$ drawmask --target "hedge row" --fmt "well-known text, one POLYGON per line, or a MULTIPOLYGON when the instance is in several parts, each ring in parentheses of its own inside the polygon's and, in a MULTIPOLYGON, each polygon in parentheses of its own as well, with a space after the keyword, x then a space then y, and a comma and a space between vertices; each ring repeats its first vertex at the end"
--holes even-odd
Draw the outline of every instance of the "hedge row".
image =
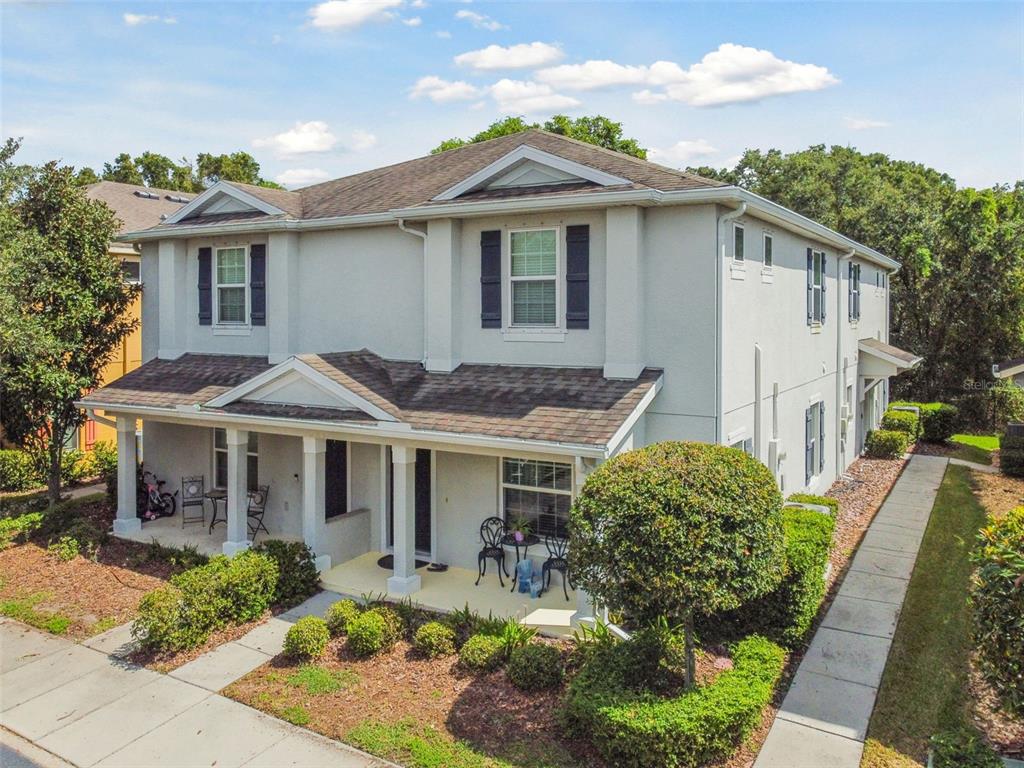
POLYGON ((883 459, 898 458, 906 452, 910 438, 905 432, 882 429, 868 431, 865 441, 865 455, 870 458, 883 459))
MULTIPOLYGON (((698 628, 704 637, 733 639, 752 634, 760 634, 789 647, 799 645, 815 617, 825 593, 825 574, 835 526, 835 518, 810 509, 786 506, 782 511, 785 540, 785 561, 783 582, 774 591, 735 610, 699 620, 698 628)), ((811 497, 815 503, 835 501, 819 497, 811 497)))
POLYGON ((597 648, 570 683, 561 716, 564 724, 573 735, 590 739, 609 765, 642 768, 693 768, 727 756, 745 739, 760 720, 763 709, 770 701, 785 660, 784 650, 763 637, 751 636, 735 644, 732 649, 733 668, 723 673, 710 684, 673 697, 660 697, 633 687, 630 672, 634 665, 632 643, 605 644, 597 648))
POLYGON ((960 423, 959 410, 956 406, 939 402, 926 403, 905 401, 896 401, 889 404, 890 410, 901 407, 915 407, 919 409, 920 416, 918 429, 915 436, 929 442, 944 443, 956 433, 960 423))
MULTIPOLYGON (((46 486, 48 459, 44 456, 37 456, 24 450, 0 450, 0 492, 17 492, 46 486)), ((96 443, 92 451, 65 450, 62 456, 61 475, 62 485, 69 485, 91 477, 102 476, 110 472, 111 465, 116 475, 116 449, 107 442, 96 443)))

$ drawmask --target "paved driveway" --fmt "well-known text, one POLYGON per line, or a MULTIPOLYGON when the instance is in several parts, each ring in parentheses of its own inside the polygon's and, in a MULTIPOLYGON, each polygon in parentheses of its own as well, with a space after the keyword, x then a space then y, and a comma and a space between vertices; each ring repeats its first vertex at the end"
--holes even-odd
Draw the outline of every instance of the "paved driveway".
POLYGON ((127 766, 140 766, 277 768, 290 765, 308 768, 362 768, 390 765, 352 748, 290 725, 192 683, 124 662, 101 644, 96 649, 47 635, 14 621, 0 618, 0 725, 80 768, 127 766))

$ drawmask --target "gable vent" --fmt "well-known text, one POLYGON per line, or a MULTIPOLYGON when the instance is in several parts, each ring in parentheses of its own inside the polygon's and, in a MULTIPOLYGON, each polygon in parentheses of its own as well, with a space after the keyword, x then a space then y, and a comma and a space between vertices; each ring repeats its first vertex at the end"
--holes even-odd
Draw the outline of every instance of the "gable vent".
POLYGON ((133 193, 138 197, 148 199, 159 200, 159 195, 147 191, 137 190, 133 193))

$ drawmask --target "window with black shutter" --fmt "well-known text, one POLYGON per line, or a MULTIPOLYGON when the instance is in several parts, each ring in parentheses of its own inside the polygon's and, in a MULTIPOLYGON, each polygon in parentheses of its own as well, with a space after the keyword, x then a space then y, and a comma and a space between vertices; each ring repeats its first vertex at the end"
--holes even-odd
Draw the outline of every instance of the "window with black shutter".
POLYGON ((325 519, 330 519, 348 512, 348 445, 347 441, 327 440, 325 454, 325 519))
POLYGON ((589 325, 589 225, 575 225, 566 227, 566 328, 571 329, 587 329, 589 325))
POLYGON ((499 229, 481 232, 481 328, 501 328, 502 318, 502 295, 501 244, 502 234, 499 229))

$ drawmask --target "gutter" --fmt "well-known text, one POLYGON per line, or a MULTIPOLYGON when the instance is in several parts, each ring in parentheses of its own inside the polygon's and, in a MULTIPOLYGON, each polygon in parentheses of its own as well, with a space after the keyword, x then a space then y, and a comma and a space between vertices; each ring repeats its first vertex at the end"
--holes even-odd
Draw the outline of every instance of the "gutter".
POLYGON ((103 417, 99 416, 93 408, 87 408, 86 411, 88 417, 96 422, 116 429, 117 425, 116 421, 103 417))
POLYGON ((725 317, 724 294, 726 259, 723 224, 741 217, 747 211, 747 204, 743 201, 738 208, 718 216, 716 222, 716 349, 715 368, 716 372, 715 399, 716 426, 715 443, 722 444, 723 439, 724 420, 723 403, 723 383, 724 337, 725 317))

